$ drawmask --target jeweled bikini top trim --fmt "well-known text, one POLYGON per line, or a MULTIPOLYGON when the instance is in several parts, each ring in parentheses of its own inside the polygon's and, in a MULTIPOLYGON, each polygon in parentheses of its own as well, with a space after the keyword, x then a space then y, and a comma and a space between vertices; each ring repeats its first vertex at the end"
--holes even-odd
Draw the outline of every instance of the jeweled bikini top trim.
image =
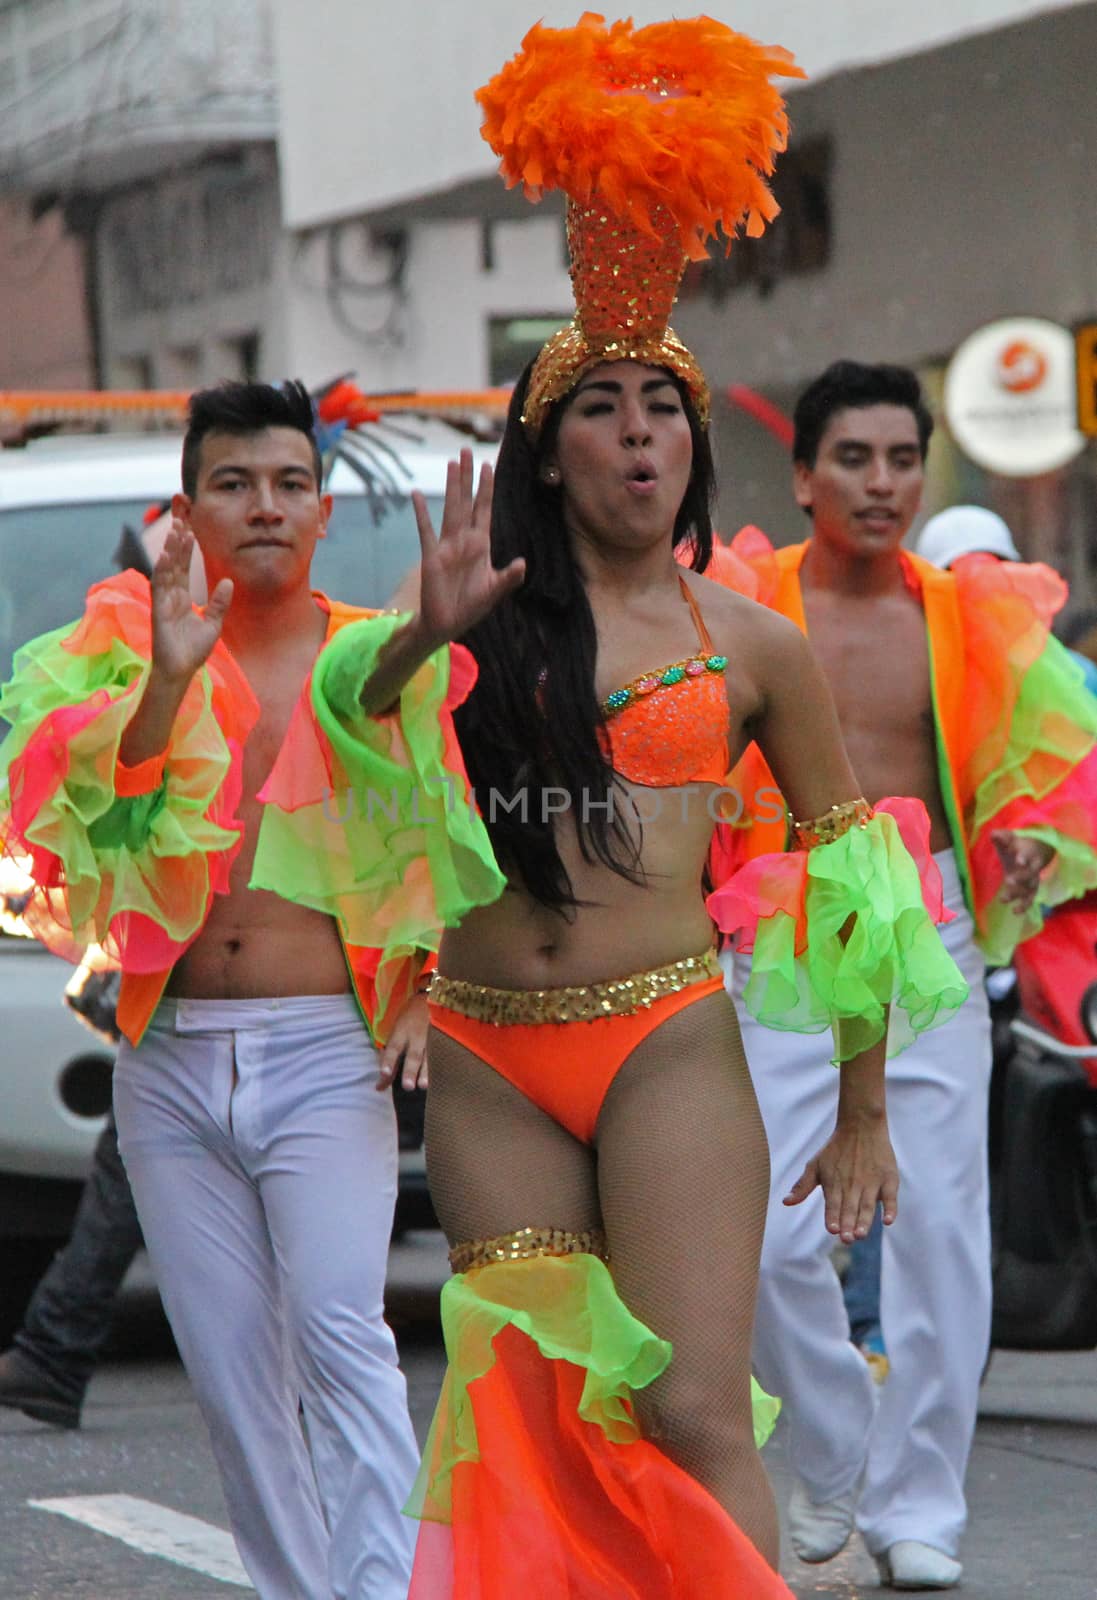
POLYGON ((694 782, 722 783, 728 771, 728 731, 729 713, 724 676, 729 658, 715 651, 698 605, 686 580, 680 576, 679 585, 691 612, 700 645, 699 653, 642 674, 610 693, 602 702, 608 756, 615 771, 626 780, 648 787, 675 787, 694 782))

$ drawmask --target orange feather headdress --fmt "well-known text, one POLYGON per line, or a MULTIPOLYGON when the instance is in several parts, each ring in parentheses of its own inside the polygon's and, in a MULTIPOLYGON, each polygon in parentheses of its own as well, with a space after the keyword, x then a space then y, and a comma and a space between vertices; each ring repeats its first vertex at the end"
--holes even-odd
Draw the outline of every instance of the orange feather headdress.
POLYGON ((708 420, 708 386, 695 359, 667 325, 686 260, 705 258, 705 241, 720 227, 729 240, 740 227, 757 236, 778 209, 766 181, 787 141, 786 109, 771 76, 804 77, 785 49, 762 46, 706 16, 634 29, 631 20, 606 26, 603 16, 588 11, 572 29, 531 28, 519 52, 476 96, 484 112, 482 135, 498 156, 508 187, 521 183, 531 201, 556 188, 568 195, 568 239, 577 315, 547 343, 535 363, 522 421, 535 437, 548 407, 570 390, 586 369, 603 361, 630 359, 671 368, 687 384, 703 422, 708 420))

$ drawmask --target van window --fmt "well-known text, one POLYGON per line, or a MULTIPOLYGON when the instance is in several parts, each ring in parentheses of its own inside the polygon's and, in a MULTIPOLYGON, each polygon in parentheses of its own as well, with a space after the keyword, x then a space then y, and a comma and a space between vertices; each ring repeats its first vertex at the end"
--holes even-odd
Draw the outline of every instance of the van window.
POLYGON ((121 501, 12 508, 0 513, 0 681, 10 678, 12 654, 29 639, 80 617, 87 588, 116 570, 111 561, 125 522, 139 529, 148 502, 121 501))
MULTIPOLYGON (((149 501, 120 501, 13 508, 0 512, 0 683, 10 678, 13 653, 32 637, 73 621, 81 615, 87 588, 118 570, 112 560, 125 523, 139 530, 149 501)), ((384 606, 404 574, 418 561, 418 537, 410 499, 388 507, 377 522, 366 496, 337 494, 327 537, 318 547, 313 566, 314 584, 336 598, 358 605, 384 606)), ((441 497, 427 499, 436 528, 441 520, 441 497)))
MULTIPOLYGON (((314 585, 338 599, 357 605, 383 607, 403 577, 419 560, 419 538, 410 499, 388 506, 380 520, 375 521, 366 496, 336 495, 327 536, 319 545, 313 563, 314 585)), ((442 506, 441 497, 426 497, 435 529, 440 525, 442 506)))

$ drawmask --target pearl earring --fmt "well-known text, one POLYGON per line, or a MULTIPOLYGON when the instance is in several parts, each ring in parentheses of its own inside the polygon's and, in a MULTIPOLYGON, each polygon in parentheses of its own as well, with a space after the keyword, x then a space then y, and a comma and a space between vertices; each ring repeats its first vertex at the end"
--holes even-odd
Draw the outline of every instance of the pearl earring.
POLYGON ((560 483, 560 472, 558 467, 553 465, 548 467, 544 470, 543 477, 543 481, 547 486, 554 487, 560 483))

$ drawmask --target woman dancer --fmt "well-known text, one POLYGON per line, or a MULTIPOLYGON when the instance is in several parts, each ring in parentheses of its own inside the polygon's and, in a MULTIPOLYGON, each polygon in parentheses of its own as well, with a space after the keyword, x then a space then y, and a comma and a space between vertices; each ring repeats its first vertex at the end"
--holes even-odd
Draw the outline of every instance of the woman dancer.
MULTIPOLYGON (((757 983, 816 1028, 836 1020, 843 1089, 837 1130, 789 1196, 799 1202, 822 1184, 831 1229, 847 1240, 865 1235, 878 1200, 892 1219, 898 1184, 883 1111, 884 1036, 889 1002, 919 1025, 965 992, 928 923, 917 873, 890 817, 859 801, 826 686, 798 629, 699 576, 711 552, 708 392, 697 364, 665 324, 692 231, 662 210, 650 237, 595 198, 571 205, 569 223, 579 315, 541 354, 513 396, 494 493, 486 470, 474 498, 470 456, 452 467, 439 539, 418 504, 423 559, 418 613, 343 635, 318 662, 314 704, 334 744, 376 742, 397 758, 450 641, 462 637, 479 669, 475 688, 453 715, 462 753, 507 888, 445 933, 433 986, 428 1154, 432 1191, 457 1272, 442 1296, 450 1368, 414 1506, 424 1520, 411 1595, 510 1600, 521 1594, 648 1599, 782 1596, 773 1501, 756 1446, 749 1367, 754 1295, 766 1202, 767 1150, 732 1007, 723 989, 702 888, 722 780, 752 737, 764 748, 812 853, 776 865, 772 902, 763 868, 735 920, 753 929, 757 983), (688 545, 693 571, 674 559, 688 545)), ((707 20, 632 34, 588 18, 565 36, 537 28, 509 72, 576 107, 584 91, 562 69, 562 43, 589 64, 615 114, 630 97, 644 110, 694 97, 703 120, 714 116, 685 57, 733 66, 768 110, 738 132, 757 157, 780 142, 782 120, 766 74, 788 65, 707 20), (668 102, 652 102, 652 85, 670 85, 668 102)), ((761 179, 743 163, 736 196, 719 188, 723 216, 769 206, 761 179)), ((489 125, 520 122, 512 80, 483 92, 489 125)), ((419 809, 427 776, 411 762, 411 799, 419 809)), ((394 855, 408 850, 402 819, 387 830, 394 855)), ((542 142, 537 181, 550 182, 542 142)))

